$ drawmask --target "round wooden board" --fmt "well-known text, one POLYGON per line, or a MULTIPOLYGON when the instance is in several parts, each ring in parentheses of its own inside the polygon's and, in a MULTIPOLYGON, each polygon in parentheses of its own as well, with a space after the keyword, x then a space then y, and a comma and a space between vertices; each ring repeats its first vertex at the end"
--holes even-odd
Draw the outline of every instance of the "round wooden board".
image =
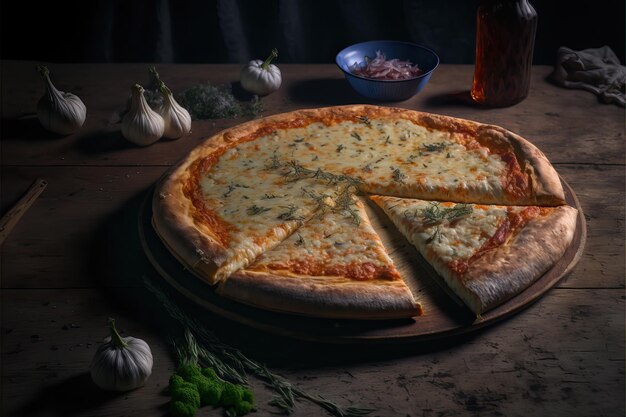
POLYGON ((401 273, 424 308, 424 315, 410 319, 369 321, 363 320, 339 320, 305 317, 262 310, 219 296, 214 289, 188 270, 173 256, 152 227, 152 189, 146 196, 139 214, 139 236, 147 258, 161 277, 187 299, 221 316, 264 331, 298 339, 326 343, 414 342, 455 336, 480 329, 518 312, 538 299, 570 272, 582 256, 586 240, 586 224, 583 212, 577 197, 571 187, 561 178, 568 204, 578 209, 576 231, 572 243, 562 258, 548 271, 523 292, 496 308, 477 318, 440 281, 430 266, 396 229, 391 222, 375 204, 366 204, 372 222, 401 273))

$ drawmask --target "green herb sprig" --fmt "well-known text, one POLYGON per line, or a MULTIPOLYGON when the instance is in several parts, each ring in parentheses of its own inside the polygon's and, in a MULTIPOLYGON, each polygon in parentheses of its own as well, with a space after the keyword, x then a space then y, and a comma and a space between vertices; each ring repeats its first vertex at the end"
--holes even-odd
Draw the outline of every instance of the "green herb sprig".
POLYGON ((401 170, 397 168, 395 168, 394 170, 393 168, 392 176, 393 180, 397 182, 404 182, 407 176, 401 170))
POLYGON ((419 215, 424 218, 426 224, 436 224, 441 222, 444 220, 452 221, 473 213, 473 208, 467 204, 456 204, 451 207, 442 208, 439 203, 433 202, 426 208, 419 211, 419 215))
POLYGON ((271 210, 271 208, 264 207, 254 204, 246 209, 246 213, 249 215, 257 215, 264 212, 271 210))
POLYGON ((164 291, 153 284, 148 278, 144 276, 144 284, 149 291, 153 293, 169 315, 183 326, 186 341, 184 345, 178 345, 176 354, 182 358, 197 358, 197 362, 204 366, 212 367, 221 378, 240 384, 247 384, 246 374, 250 373, 264 382, 276 394, 270 404, 278 408, 283 414, 290 414, 295 410, 297 400, 307 400, 317 405, 338 417, 355 417, 367 415, 374 411, 373 409, 352 407, 343 408, 320 395, 313 395, 295 386, 286 379, 274 374, 264 365, 249 358, 240 351, 220 341, 214 333, 208 330, 195 319, 186 314, 164 291))
POLYGON ((371 122, 367 116, 358 116, 355 118, 366 125, 366 126, 371 127, 371 122))
POLYGON ((448 146, 448 144, 441 142, 440 143, 424 144, 422 145, 425 150, 429 152, 436 152, 440 151, 444 149, 448 146))
POLYGON ((337 191, 332 195, 324 194, 318 194, 308 189, 304 188, 302 190, 304 193, 314 200, 321 216, 328 212, 338 213, 351 218, 355 225, 360 225, 361 221, 361 218, 357 209, 356 208, 357 201, 354 197, 354 190, 350 184, 337 191))
POLYGON ((456 204, 452 207, 448 207, 442 208, 440 204, 436 202, 431 202, 429 206, 423 209, 417 209, 412 212, 407 210, 404 214, 406 218, 422 218, 425 226, 434 226, 432 235, 426 240, 426 243, 430 243, 436 240, 441 242, 442 234, 440 224, 443 220, 454 221, 470 214, 473 212, 473 208, 467 204, 456 204))
POLYGON ((285 211, 281 212, 277 217, 279 219, 284 220, 299 221, 303 221, 305 218, 296 214, 298 210, 299 210, 297 206, 291 204, 287 206, 281 206, 285 211))
POLYGON ((208 119, 231 118, 246 116, 251 116, 255 117, 259 115, 263 112, 261 100, 256 95, 248 102, 241 101, 236 98, 233 93, 230 85, 213 85, 207 82, 194 85, 180 92, 176 97, 179 104, 188 110, 193 119, 208 119))
POLYGON ((352 196, 358 191, 362 181, 358 178, 342 174, 334 174, 319 168, 316 170, 306 168, 297 161, 291 160, 283 164, 275 153, 266 166, 284 169, 283 176, 289 181, 296 181, 304 179, 313 179, 325 182, 330 185, 341 185, 341 187, 334 195, 318 194, 303 187, 303 192, 314 200, 322 214, 328 211, 336 213, 342 213, 351 218, 356 225, 360 225, 361 219, 358 212, 355 208, 356 202, 352 196))
POLYGON ((358 178, 343 174, 334 174, 319 168, 314 170, 303 167, 298 161, 292 160, 280 165, 280 166, 285 168, 283 175, 288 181, 295 181, 307 178, 311 178, 327 182, 330 185, 336 185, 340 183, 346 183, 356 189, 359 187, 362 181, 358 178))

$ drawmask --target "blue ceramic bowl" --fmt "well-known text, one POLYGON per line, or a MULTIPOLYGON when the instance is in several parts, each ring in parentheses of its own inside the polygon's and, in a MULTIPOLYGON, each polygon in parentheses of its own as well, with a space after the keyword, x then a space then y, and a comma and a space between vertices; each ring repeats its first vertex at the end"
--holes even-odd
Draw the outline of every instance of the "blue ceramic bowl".
POLYGON ((336 64, 343 71, 348 82, 358 93, 369 98, 382 101, 402 101, 410 98, 422 90, 439 64, 439 57, 435 52, 428 48, 408 42, 385 40, 378 40, 359 43, 349 46, 339 52, 336 57, 336 64), (366 56, 373 58, 379 50, 384 53, 387 59, 394 59, 407 60, 416 65, 424 72, 416 77, 403 80, 378 80, 364 77, 353 74, 350 68, 356 63, 363 63, 366 56))

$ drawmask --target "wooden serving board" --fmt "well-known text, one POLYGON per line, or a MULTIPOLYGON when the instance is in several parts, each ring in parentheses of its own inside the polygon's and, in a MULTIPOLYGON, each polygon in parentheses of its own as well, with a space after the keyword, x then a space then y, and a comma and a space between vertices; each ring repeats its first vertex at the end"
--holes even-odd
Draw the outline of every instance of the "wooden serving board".
POLYGON ((586 223, 579 200, 570 186, 562 179, 567 203, 578 209, 576 229, 572 243, 561 259, 548 271, 523 292, 496 308, 478 318, 450 292, 434 271, 377 206, 372 203, 366 204, 372 223, 382 239, 397 267, 424 308, 424 315, 410 319, 369 321, 363 320, 338 320, 307 317, 267 311, 236 302, 218 295, 212 287, 185 268, 164 245, 152 226, 152 189, 146 196, 139 213, 139 236, 147 258, 161 277, 176 290, 189 300, 221 316, 264 331, 298 339, 325 343, 412 342, 450 337, 477 330, 497 322, 522 310, 545 294, 573 269, 582 256, 586 240, 586 223))

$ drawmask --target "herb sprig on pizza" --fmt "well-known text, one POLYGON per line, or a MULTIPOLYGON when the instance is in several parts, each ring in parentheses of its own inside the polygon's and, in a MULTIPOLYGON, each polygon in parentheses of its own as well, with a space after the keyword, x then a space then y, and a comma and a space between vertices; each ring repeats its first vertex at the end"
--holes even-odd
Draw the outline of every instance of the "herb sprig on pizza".
POLYGON ((502 294, 488 301, 461 296, 474 312, 480 313, 513 296, 538 277, 565 252, 575 228, 575 210, 566 206, 559 176, 542 152, 528 141, 503 128, 450 117, 388 107, 357 105, 295 111, 259 119, 223 131, 202 143, 163 176, 157 187, 153 204, 153 224, 165 244, 184 265, 224 295, 260 307, 285 312, 324 317, 361 318, 411 317, 420 313, 420 307, 391 261, 356 196, 371 196, 382 206, 403 234, 423 252, 453 290, 464 291, 450 277, 460 279, 462 267, 468 272, 489 255, 506 259, 510 255, 483 247, 479 243, 503 248, 519 240, 520 250, 537 250, 523 232, 529 228, 538 228, 538 240, 551 224, 539 220, 567 212, 558 234, 551 235, 556 247, 549 258, 522 278, 506 272, 510 261, 498 261, 490 279, 502 294), (452 264, 437 247, 470 220, 461 240, 448 242, 448 250, 463 252, 470 243, 477 252, 452 264), (392 209, 388 199, 400 198, 424 201, 423 206, 410 207, 400 214, 392 209), (469 226, 476 218, 495 216, 489 230, 469 226), (418 240, 408 221, 423 228, 418 240), (327 234, 346 237, 334 242, 327 234))

